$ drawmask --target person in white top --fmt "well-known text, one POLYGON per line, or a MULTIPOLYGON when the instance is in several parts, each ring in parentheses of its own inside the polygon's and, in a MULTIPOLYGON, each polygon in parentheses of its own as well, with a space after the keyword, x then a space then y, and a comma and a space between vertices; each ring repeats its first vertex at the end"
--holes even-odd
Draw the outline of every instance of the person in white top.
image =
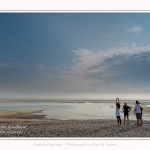
MULTIPOLYGON (((142 116, 143 107, 140 105, 141 113, 141 125, 143 125, 143 121, 142 116)), ((139 101, 138 100, 138 104, 141 104, 139 101)))
POLYGON ((137 124, 139 126, 143 125, 142 124, 141 113, 141 107, 138 101, 136 101, 134 112, 134 115, 136 112, 137 124))
POLYGON ((121 125, 121 120, 120 109, 120 105, 119 98, 116 98, 116 114, 118 125, 121 125))

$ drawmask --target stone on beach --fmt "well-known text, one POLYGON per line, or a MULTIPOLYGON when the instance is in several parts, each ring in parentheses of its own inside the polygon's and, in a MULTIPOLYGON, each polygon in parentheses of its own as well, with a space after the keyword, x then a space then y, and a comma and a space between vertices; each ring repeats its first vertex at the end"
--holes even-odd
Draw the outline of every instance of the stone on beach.
POLYGON ((94 119, 92 120, 49 120, 31 121, 25 122, 27 121, 19 122, 7 122, 0 123, 0 137, 48 137, 52 138, 55 137, 59 138, 60 137, 66 137, 64 138, 74 137, 78 138, 82 137, 88 137, 95 138, 93 137, 99 138, 110 137, 114 138, 119 137, 131 138, 132 137, 136 138, 145 137, 150 137, 150 121, 145 121, 143 122, 143 126, 138 127, 135 120, 130 120, 130 124, 129 125, 125 125, 123 124, 120 126, 117 125, 117 121, 115 120, 108 120, 94 119), (20 127, 27 126, 23 128, 20 127), (12 129, 11 127, 15 126, 12 129), (10 127, 9 129, 8 127, 9 125, 10 127), (16 128, 19 126, 20 128, 16 128))

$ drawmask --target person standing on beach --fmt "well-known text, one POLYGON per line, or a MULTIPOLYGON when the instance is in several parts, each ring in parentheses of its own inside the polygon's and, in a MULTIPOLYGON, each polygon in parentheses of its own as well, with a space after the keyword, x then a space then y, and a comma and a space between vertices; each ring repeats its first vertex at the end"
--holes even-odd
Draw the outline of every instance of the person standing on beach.
POLYGON ((121 120, 120 109, 120 105, 119 98, 116 98, 116 114, 118 125, 121 125, 121 120))
POLYGON ((124 125, 126 121, 126 117, 127 119, 127 124, 129 124, 129 113, 131 109, 128 105, 127 107, 127 103, 124 103, 124 105, 122 109, 122 110, 124 113, 124 125))
POLYGON ((143 125, 143 121, 142 116, 143 107, 142 107, 140 102, 138 101, 139 106, 140 104, 141 114, 141 125, 143 125))
POLYGON ((136 101, 135 109, 134 110, 134 115, 136 112, 137 124, 139 126, 143 125, 142 124, 141 113, 141 107, 138 101, 136 101))

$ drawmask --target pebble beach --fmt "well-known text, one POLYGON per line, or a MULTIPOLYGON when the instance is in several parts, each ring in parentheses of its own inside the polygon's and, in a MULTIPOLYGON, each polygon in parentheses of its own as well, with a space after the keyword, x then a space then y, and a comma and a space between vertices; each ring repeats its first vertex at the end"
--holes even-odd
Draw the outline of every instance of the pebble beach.
POLYGON ((143 126, 137 126, 135 120, 130 120, 130 121, 129 125, 125 124, 126 125, 123 124, 120 126, 117 125, 117 121, 115 119, 113 120, 108 120, 102 119, 104 120, 98 119, 94 119, 92 120, 41 120, 23 121, 5 122, 1 121, 0 124, 0 137, 34 137, 32 138, 41 137, 57 138, 61 137, 68 138, 72 137, 79 138, 109 138, 115 138, 119 137, 124 138, 130 138, 132 137, 137 138, 150 137, 150 121, 143 121, 143 126))

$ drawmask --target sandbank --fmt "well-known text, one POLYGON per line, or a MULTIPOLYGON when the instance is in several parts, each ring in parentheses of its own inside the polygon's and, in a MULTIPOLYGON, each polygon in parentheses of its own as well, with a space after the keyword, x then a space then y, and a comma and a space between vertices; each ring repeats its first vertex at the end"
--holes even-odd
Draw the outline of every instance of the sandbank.
POLYGON ((42 112, 42 110, 23 110, 21 111, 12 111, 4 112, 0 112, 0 122, 9 122, 24 121, 31 121, 31 119, 44 119, 45 117, 45 115, 35 114, 38 113, 42 112))

